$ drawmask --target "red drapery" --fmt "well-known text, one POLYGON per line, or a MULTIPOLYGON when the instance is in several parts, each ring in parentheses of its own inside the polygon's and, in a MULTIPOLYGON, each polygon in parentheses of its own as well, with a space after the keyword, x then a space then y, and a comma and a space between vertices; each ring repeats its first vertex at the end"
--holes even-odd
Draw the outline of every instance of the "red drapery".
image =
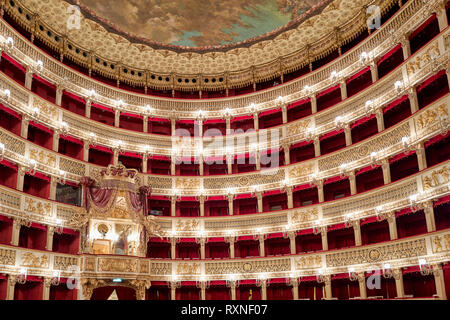
POLYGON ((206 300, 231 300, 231 293, 229 288, 228 288, 224 285, 211 285, 206 291, 206 300))
POLYGON ((195 286, 195 284, 188 283, 184 284, 182 282, 182 284, 181 288, 176 289, 176 300, 200 300, 200 289, 195 286))
POLYGON ((49 300, 77 300, 77 288, 71 289, 70 290, 67 286, 67 279, 63 278, 60 279, 60 284, 57 286, 51 286, 50 289, 50 293, 49 300))
POLYGON ((419 273, 421 272, 412 272, 403 274, 403 279, 404 285, 405 295, 412 295, 415 297, 432 297, 436 292, 435 281, 433 275, 428 276, 424 276, 419 273))
POLYGON ((14 292, 14 300, 42 300, 43 296, 43 281, 41 278, 28 276, 26 284, 16 284, 14 292))
MULTIPOLYGON (((292 287, 287 286, 285 283, 272 283, 272 280, 270 284, 267 288, 267 299, 270 300, 292 300, 293 296, 292 287)), ((285 281, 285 278, 281 280, 285 281)))

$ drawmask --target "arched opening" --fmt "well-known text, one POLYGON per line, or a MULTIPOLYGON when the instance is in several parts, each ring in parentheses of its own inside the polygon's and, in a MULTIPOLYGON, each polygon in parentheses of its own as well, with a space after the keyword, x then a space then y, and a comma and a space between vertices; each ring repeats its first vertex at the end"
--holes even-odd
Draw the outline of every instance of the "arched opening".
POLYGON ((129 287, 119 286, 106 286, 104 287, 95 288, 92 293, 91 300, 136 300, 136 293, 135 289, 129 287))

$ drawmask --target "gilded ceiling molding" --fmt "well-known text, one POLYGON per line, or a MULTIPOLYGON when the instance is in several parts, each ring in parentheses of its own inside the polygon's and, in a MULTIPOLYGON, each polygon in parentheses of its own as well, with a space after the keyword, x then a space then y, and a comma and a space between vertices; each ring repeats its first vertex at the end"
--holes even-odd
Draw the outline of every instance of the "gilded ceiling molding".
POLYGON ((398 0, 361 0, 355 5, 355 0, 345 0, 323 1, 328 4, 322 12, 297 25, 268 38, 257 39, 255 43, 243 44, 235 48, 206 52, 178 52, 174 49, 157 47, 131 41, 115 32, 110 32, 97 22, 85 17, 81 18, 81 28, 77 30, 68 30, 66 25, 71 11, 67 9, 70 4, 64 1, 50 0, 44 3, 36 0, 14 0, 15 7, 8 0, 2 3, 5 11, 15 19, 17 23, 60 54, 62 59, 67 58, 92 71, 119 82, 163 90, 201 91, 206 90, 222 90, 241 87, 274 78, 291 71, 294 71, 324 56, 355 38, 367 27, 367 17, 366 8, 371 4, 378 4, 382 13, 386 13, 398 0), (19 5, 22 9, 22 14, 16 9, 19 5))

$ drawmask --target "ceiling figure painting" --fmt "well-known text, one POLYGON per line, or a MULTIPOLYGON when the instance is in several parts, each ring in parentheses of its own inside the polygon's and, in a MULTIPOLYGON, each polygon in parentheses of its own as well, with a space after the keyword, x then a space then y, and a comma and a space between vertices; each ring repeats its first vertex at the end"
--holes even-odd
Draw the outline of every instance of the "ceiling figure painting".
POLYGON ((320 12, 316 9, 329 1, 313 0, 233 0, 223 1, 211 0, 207 1, 191 0, 125 0, 121 1, 99 0, 74 0, 69 2, 79 5, 85 14, 93 15, 106 26, 131 36, 150 40, 165 44, 187 47, 203 47, 235 44, 266 35, 320 12))

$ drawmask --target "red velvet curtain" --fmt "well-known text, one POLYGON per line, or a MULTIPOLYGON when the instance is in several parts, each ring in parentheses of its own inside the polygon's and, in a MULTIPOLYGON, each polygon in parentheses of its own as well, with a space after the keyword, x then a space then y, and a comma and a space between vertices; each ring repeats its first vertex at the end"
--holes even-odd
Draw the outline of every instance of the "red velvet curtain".
POLYGON ((296 250, 297 254, 302 253, 318 251, 322 250, 322 243, 321 236, 320 234, 316 235, 312 233, 309 234, 299 235, 296 238, 296 250))
POLYGON ((274 239, 267 239, 265 242, 265 252, 266 256, 270 256, 285 255, 290 254, 290 240, 288 239, 280 238, 276 238, 274 239))
POLYGON ((49 300, 77 300, 77 289, 70 289, 68 288, 66 283, 66 279, 61 279, 61 283, 57 286, 51 286, 50 289, 50 295, 49 300))
POLYGON ((419 273, 421 272, 414 272, 408 273, 403 274, 403 279, 404 285, 405 295, 412 295, 415 297, 432 297, 436 292, 435 281, 433 275, 428 276, 424 276, 419 273))
POLYGON ((43 296, 43 284, 42 279, 31 277, 27 277, 27 282, 24 284, 16 284, 14 292, 14 300, 42 300, 43 296))
POLYGON ((5 300, 6 298, 7 290, 8 280, 6 276, 4 276, 0 275, 0 300, 5 300))
POLYGON ((6 217, 0 216, 0 244, 9 245, 10 245, 12 234, 13 221, 10 219, 6 217))
POLYGON ((81 177, 81 183, 83 186, 83 203, 86 210, 90 210, 90 200, 94 202, 97 207, 103 208, 107 205, 110 200, 113 193, 113 189, 103 189, 95 187, 94 186, 95 181, 88 177, 81 177))
POLYGON ((270 284, 267 288, 267 300, 292 300, 293 296, 292 287, 287 286, 286 284, 277 283, 275 284, 270 284))
POLYGON ((162 259, 166 258, 170 258, 171 251, 171 247, 170 243, 161 243, 149 242, 148 247, 147 257, 150 258, 158 258, 162 259))
POLYGON ((200 289, 194 286, 183 286, 180 288, 176 289, 176 300, 200 300, 200 289))
POLYGON ((70 254, 76 254, 78 253, 79 243, 79 232, 64 232, 61 234, 55 233, 53 239, 53 251, 56 252, 70 254))
POLYGON ((314 276, 308 281, 304 281, 303 278, 299 286, 299 299, 320 300, 324 297, 324 284, 318 284, 314 276))
MULTIPOLYGON (((367 296, 370 297, 381 296, 386 299, 393 299, 397 297, 395 279, 391 278, 389 279, 383 278, 382 271, 378 270, 370 273, 366 273, 366 280, 372 276, 379 277, 380 281, 380 287, 378 288, 376 287, 370 288, 366 286, 367 296)), ((377 282, 375 281, 369 281, 369 283, 377 285, 377 282)))
POLYGON ((332 290, 332 296, 336 298, 338 298, 338 300, 347 300, 350 298, 356 297, 360 297, 359 285, 358 281, 351 281, 346 277, 341 277, 338 279, 332 280, 331 286, 332 290))
POLYGON ((186 259, 200 258, 200 245, 196 243, 180 243, 176 245, 177 254, 177 258, 186 259))
POLYGON ((353 228, 344 228, 346 229, 341 229, 330 231, 328 233, 328 242, 329 248, 330 250, 334 249, 338 249, 350 247, 355 245, 354 231, 353 228))
POLYGON ((154 286, 153 283, 149 290, 146 291, 146 300, 157 300, 155 301, 164 300, 171 300, 171 296, 170 289, 166 286, 154 286))
POLYGON ((19 235, 19 246, 25 248, 40 250, 45 250, 47 238, 47 227, 36 224, 32 224, 32 226, 28 228, 21 228, 19 235))
POLYGON ((261 300, 261 288, 260 288, 255 285, 240 285, 236 290, 236 300, 249 300, 250 295, 250 291, 252 294, 252 299, 250 300, 261 300))
POLYGON ((227 243, 221 243, 217 242, 219 243, 207 243, 205 248, 206 258, 219 259, 229 258, 230 254, 229 249, 230 251, 229 244, 227 243))
POLYGON ((223 285, 221 286, 210 286, 210 288, 206 289, 206 300, 231 300, 231 294, 230 289, 223 285))
POLYGON ((235 247, 236 253, 236 257, 242 257, 240 258, 251 257, 258 257, 259 255, 259 242, 255 240, 246 240, 244 241, 240 241, 236 242, 235 247))

